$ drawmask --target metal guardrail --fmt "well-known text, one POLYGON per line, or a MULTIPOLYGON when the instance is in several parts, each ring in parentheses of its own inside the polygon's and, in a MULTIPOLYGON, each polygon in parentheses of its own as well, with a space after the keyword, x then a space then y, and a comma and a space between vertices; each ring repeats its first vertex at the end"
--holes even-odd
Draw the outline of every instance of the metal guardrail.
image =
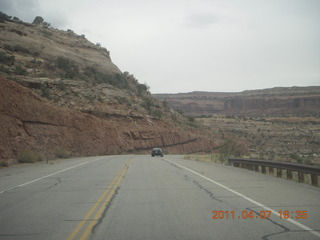
POLYGON ((270 174, 275 175, 274 169, 276 169, 276 177, 282 177, 284 169, 286 171, 287 179, 293 180, 293 173, 297 171, 298 182, 305 182, 306 174, 311 174, 311 184, 315 186, 319 186, 319 181, 318 179, 320 175, 320 166, 310 165, 306 165, 293 163, 279 162, 267 160, 249 159, 236 159, 230 158, 228 160, 229 164, 236 167, 240 167, 259 172, 260 171, 265 174, 268 172, 270 174))

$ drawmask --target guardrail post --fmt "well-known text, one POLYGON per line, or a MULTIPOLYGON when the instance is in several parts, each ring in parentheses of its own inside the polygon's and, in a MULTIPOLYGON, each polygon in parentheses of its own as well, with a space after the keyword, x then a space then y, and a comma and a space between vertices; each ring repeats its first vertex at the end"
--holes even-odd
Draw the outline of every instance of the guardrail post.
POLYGON ((278 177, 282 178, 282 169, 277 168, 277 177, 278 177))
POLYGON ((275 175, 274 174, 274 168, 273 167, 269 167, 269 174, 275 175))
POLYGON ((265 174, 266 174, 266 167, 264 166, 262 166, 262 173, 265 174))
POLYGON ((298 178, 299 182, 305 183, 304 182, 304 172, 298 172, 298 178))
POLYGON ((287 170, 287 179, 292 180, 293 178, 293 174, 291 170, 287 170))
POLYGON ((311 174, 311 181, 312 185, 317 186, 318 186, 318 176, 314 174, 311 174))

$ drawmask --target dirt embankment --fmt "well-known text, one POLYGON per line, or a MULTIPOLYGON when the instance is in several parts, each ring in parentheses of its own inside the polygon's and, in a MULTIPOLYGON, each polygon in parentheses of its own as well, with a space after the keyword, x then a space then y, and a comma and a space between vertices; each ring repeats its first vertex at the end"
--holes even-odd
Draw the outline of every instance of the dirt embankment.
POLYGON ((67 108, 55 106, 24 87, 0 76, 0 159, 6 159, 15 158, 21 151, 26 149, 43 154, 47 151, 50 157, 54 157, 57 152, 61 150, 66 150, 70 152, 75 156, 81 156, 111 154, 116 154, 128 152, 147 151, 152 147, 156 146, 160 146, 164 148, 166 152, 175 153, 186 153, 204 151, 209 150, 209 141, 199 136, 198 132, 183 131, 160 120, 150 119, 143 117, 119 116, 111 116, 104 119, 88 114, 67 108))

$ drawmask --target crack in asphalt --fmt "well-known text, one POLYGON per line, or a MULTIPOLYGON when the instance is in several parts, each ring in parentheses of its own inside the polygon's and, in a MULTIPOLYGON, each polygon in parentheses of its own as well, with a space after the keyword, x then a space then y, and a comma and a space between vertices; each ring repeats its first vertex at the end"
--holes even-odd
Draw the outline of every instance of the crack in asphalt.
POLYGON ((185 181, 190 181, 192 180, 192 183, 198 187, 199 189, 204 191, 211 199, 219 202, 223 202, 223 201, 214 196, 214 193, 210 191, 206 188, 201 185, 198 181, 191 179, 188 175, 184 174, 186 175, 184 175, 185 181))
POLYGON ((96 231, 96 230, 103 221, 107 214, 107 212, 111 206, 115 197, 117 196, 120 189, 120 187, 117 187, 115 190, 115 192, 108 203, 105 206, 105 208, 103 212, 98 220, 98 222, 92 227, 91 232, 92 233, 90 238, 93 239, 94 234, 96 231))
POLYGON ((208 196, 209 194, 209 197, 213 200, 220 202, 220 203, 223 202, 223 201, 214 196, 214 194, 210 191, 201 185, 198 181, 194 180, 191 182, 193 183, 206 193, 208 196))
POLYGON ((62 183, 62 181, 60 177, 59 176, 56 180, 58 181, 53 184, 55 185, 50 186, 45 190, 47 190, 51 189, 55 187, 61 183, 62 183))
MULTIPOLYGON (((284 230, 281 231, 272 233, 262 236, 261 239, 265 240, 269 240, 271 236, 272 237, 286 233, 302 233, 309 232, 306 230, 291 230, 290 228, 286 227, 283 225, 279 223, 278 223, 270 218, 265 218, 264 220, 268 221, 284 230)), ((255 211, 250 208, 245 208, 248 210, 253 212, 258 216, 260 216, 260 212, 255 211)), ((314 230, 317 231, 319 230, 314 230)))
MULTIPOLYGON (((272 236, 278 235, 289 232, 293 232, 292 230, 279 223, 278 223, 270 218, 265 218, 264 220, 268 221, 273 224, 281 228, 282 229, 284 230, 277 232, 265 235, 261 237, 262 239, 266 240, 270 239, 268 238, 272 236)), ((253 212, 258 216, 260 216, 260 213, 256 211, 251 209, 252 208, 245 208, 248 210, 253 212)))
POLYGON ((180 170, 184 170, 182 168, 178 166, 173 163, 170 163, 170 165, 180 170))
MULTIPOLYGON (((184 180, 187 181, 191 181, 192 179, 192 183, 198 187, 198 188, 202 190, 213 200, 220 202, 224 202, 213 195, 215 194, 209 190, 201 185, 198 181, 194 180, 191 178, 186 174, 184 176, 184 180)), ((183 168, 179 167, 179 166, 173 163, 168 163, 172 166, 180 170, 183 170, 183 168)), ((204 174, 204 172, 201 172, 201 174, 204 174)), ((168 161, 162 160, 166 162, 168 161)))

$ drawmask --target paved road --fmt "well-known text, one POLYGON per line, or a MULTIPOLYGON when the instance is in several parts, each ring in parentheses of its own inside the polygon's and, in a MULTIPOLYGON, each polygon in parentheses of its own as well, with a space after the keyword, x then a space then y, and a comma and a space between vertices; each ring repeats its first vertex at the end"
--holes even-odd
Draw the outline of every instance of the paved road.
POLYGON ((0 169, 0 239, 34 240, 55 239, 59 240, 88 239, 231 239, 320 239, 320 188, 276 178, 242 169, 201 162, 184 160, 179 156, 153 157, 149 156, 130 155, 126 156, 112 156, 72 159, 56 161, 46 164, 23 165, 0 169))

